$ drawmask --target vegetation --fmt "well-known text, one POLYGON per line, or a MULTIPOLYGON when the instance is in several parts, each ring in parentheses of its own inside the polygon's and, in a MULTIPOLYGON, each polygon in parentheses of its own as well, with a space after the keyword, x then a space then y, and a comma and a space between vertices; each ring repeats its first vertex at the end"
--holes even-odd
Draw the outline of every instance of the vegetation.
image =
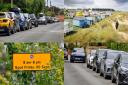
MULTIPOLYGON (((13 0, 13 7, 17 7, 21 8, 21 11, 27 13, 35 13, 36 15, 41 12, 45 13, 46 15, 53 16, 60 14, 63 14, 63 9, 58 8, 58 7, 53 6, 47 7, 49 6, 45 6, 45 0, 13 0)), ((9 10, 11 7, 11 0, 0 0, 0 11, 9 11, 9 10)))
MULTIPOLYGON (((128 24, 124 23, 125 24, 120 23, 119 26, 118 30, 115 29, 113 24, 114 24, 116 19, 118 18, 120 21, 121 23, 123 19, 124 20, 127 20, 128 14, 127 12, 115 12, 112 16, 108 17, 107 18, 100 21, 93 25, 88 28, 84 29, 81 29, 75 30, 76 33, 70 35, 65 37, 65 42, 71 42, 69 43, 78 42, 82 43, 95 42, 107 42, 111 41, 118 42, 128 42, 128 39, 124 39, 124 36, 128 34, 124 34, 124 33, 128 33, 128 24), (121 35, 122 34, 124 35, 121 35)), ((77 28, 79 27, 75 27, 73 28, 77 28)))
POLYGON ((2 85, 31 85, 29 84, 38 85, 65 85, 63 84, 64 80, 64 60, 63 62, 64 55, 63 51, 60 48, 58 43, 5 43, 8 47, 8 55, 6 57, 6 62, 9 62, 6 65, 6 74, 4 75, 0 74, 0 83, 2 83, 2 85), (15 53, 37 53, 35 52, 47 53, 51 53, 52 57, 51 66, 52 64, 52 69, 48 71, 13 71, 12 66, 12 54, 15 53))

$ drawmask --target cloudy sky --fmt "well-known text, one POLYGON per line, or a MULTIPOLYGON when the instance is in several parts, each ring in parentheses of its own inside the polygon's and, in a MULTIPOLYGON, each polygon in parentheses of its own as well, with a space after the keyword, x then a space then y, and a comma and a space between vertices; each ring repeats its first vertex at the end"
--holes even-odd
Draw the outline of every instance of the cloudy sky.
MULTIPOLYGON (((61 7, 59 8, 64 8, 64 0, 54 0, 48 0, 49 6, 50 4, 50 1, 51 1, 51 4, 54 6, 61 7)), ((47 0, 45 0, 46 2, 47 5, 47 0)))
MULTIPOLYGON (((128 11, 128 0, 64 0, 64 7, 67 8, 111 8, 119 10, 123 10, 128 11)), ((62 1, 60 0, 53 0, 56 1, 62 1)))

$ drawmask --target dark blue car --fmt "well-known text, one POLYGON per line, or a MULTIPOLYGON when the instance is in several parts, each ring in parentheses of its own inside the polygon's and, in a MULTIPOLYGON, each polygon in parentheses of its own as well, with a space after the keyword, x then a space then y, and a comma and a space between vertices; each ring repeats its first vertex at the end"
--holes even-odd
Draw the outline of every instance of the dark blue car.
POLYGON ((26 21, 25 17, 23 13, 19 13, 19 20, 20 28, 23 32, 26 28, 27 30, 27 19, 26 21))
POLYGON ((77 61, 83 61, 81 62, 85 63, 86 56, 84 50, 84 48, 74 48, 70 58, 70 61, 71 63, 77 61))

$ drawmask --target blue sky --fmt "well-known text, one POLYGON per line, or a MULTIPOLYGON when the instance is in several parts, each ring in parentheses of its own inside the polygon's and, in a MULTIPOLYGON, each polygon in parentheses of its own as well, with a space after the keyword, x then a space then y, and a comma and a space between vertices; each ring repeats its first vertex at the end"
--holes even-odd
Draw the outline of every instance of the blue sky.
MULTIPOLYGON (((123 10, 128 11, 128 0, 64 0, 64 7, 67 8, 111 8, 119 10, 123 10)), ((53 0, 56 1, 58 0, 53 0)))

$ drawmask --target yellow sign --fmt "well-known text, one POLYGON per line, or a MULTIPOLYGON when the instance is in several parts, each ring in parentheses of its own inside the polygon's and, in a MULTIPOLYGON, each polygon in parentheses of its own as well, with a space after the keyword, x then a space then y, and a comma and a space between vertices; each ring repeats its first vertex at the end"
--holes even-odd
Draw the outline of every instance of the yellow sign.
POLYGON ((40 53, 38 54, 13 54, 13 69, 14 71, 19 70, 50 70, 51 68, 51 63, 50 65, 51 59, 51 55, 50 54, 46 54, 40 53))

